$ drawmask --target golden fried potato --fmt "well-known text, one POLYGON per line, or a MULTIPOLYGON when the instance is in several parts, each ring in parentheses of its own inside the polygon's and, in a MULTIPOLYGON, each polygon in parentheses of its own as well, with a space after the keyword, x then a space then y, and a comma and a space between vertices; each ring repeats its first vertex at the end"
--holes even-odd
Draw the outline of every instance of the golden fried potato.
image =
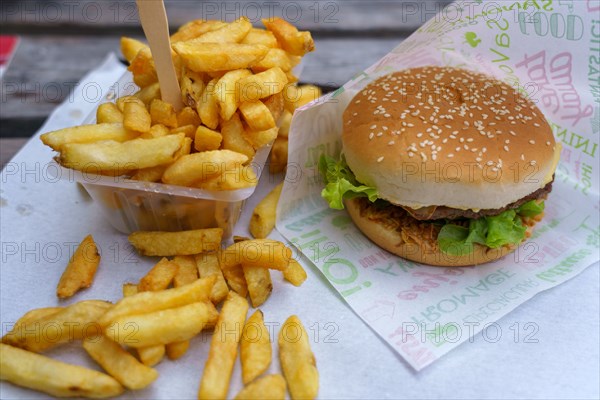
POLYGON ((96 124, 109 123, 123 123, 123 115, 116 105, 117 104, 109 102, 99 105, 96 111, 96 124))
POLYGON ((181 57, 183 63, 192 70, 198 72, 226 71, 246 68, 264 57, 268 51, 267 47, 260 45, 256 45, 232 43, 194 43, 192 40, 187 42, 177 42, 173 44, 173 48, 177 54, 181 57))
POLYGON ((110 140, 117 142, 123 142, 134 139, 139 136, 139 133, 129 131, 124 127, 122 123, 101 123, 92 125, 84 125, 66 128, 42 134, 40 138, 45 145, 50 146, 53 150, 60 151, 65 144, 74 143, 89 143, 110 140))
POLYGON ((262 311, 256 310, 253 315, 248 318, 243 329, 240 345, 240 357, 242 369, 243 384, 247 385, 267 370, 271 362, 272 354, 270 335, 269 331, 265 325, 262 311))
POLYGON ((81 289, 91 286, 97 269, 100 262, 100 256, 96 244, 93 239, 92 235, 87 235, 80 244, 74 253, 60 279, 57 289, 57 297, 64 299, 72 296, 81 289))
POLYGON ((263 19, 262 21, 266 28, 274 34, 282 48, 289 53, 296 56, 302 56, 308 52, 314 51, 314 42, 311 35, 308 31, 299 32, 297 28, 283 19, 278 17, 273 17, 268 19, 263 19))
POLYGON ((194 146, 197 151, 201 152, 214 150, 218 150, 220 147, 223 139, 221 133, 210 129, 204 126, 200 125, 196 130, 194 142, 194 146))
POLYGON ((129 241, 138 251, 141 255, 152 256, 161 256, 190 255, 202 253, 203 251, 214 250, 220 247, 223 231, 219 228, 211 228, 207 229, 201 229, 175 232, 145 231, 132 232, 129 236, 129 241))
POLYGON ((257 379, 246 386, 236 395, 235 400, 285 400, 286 385, 285 380, 281 374, 273 374, 271 375, 266 375, 257 379))
POLYGON ((172 104, 166 102, 159 99, 155 99, 150 103, 150 107, 151 125, 161 124, 167 127, 174 128, 178 127, 177 115, 175 110, 172 104))
POLYGON ((277 206, 283 185, 283 182, 278 185, 258 203, 253 211, 249 226, 250 233, 256 238, 266 238, 271 232, 275 226, 276 218, 276 212, 277 206))

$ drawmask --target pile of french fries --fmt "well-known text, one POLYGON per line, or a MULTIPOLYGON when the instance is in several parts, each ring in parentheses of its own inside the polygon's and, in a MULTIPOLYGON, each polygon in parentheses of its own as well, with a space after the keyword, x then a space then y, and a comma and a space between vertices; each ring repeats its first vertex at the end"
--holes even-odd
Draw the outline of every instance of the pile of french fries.
POLYGON ((95 124, 68 128, 44 134, 40 139, 59 153, 58 162, 65 167, 92 173, 114 176, 125 176, 135 180, 154 182, 218 191, 239 189, 256 185, 258 179, 250 164, 258 148, 273 142, 270 170, 274 172, 282 172, 287 164, 287 137, 293 111, 299 106, 320 96, 320 90, 313 86, 297 86, 293 69, 306 53, 314 50, 314 42, 309 32, 301 32, 280 17, 262 20, 266 29, 254 28, 246 16, 231 22, 197 20, 185 24, 171 37, 173 61, 177 71, 184 108, 178 110, 161 98, 156 70, 149 47, 136 39, 122 37, 121 48, 135 82, 140 88, 139 92, 99 105, 95 124))
MULTIPOLYGON (((291 250, 281 242, 266 239, 237 238, 234 244, 221 251, 222 229, 215 228, 177 232, 135 232, 128 238, 141 255, 162 257, 138 282, 123 284, 123 298, 114 304, 98 300, 85 300, 66 306, 50 307, 31 310, 21 317, 3 338, 0 347, 0 379, 56 396, 111 397, 121 394, 125 389, 138 390, 147 387, 159 377, 155 367, 166 355, 171 361, 183 357, 190 345, 190 340, 204 330, 213 330, 210 348, 198 390, 198 399, 226 398, 239 346, 244 389, 235 397, 241 399, 284 399, 287 387, 292 398, 315 398, 318 390, 318 372, 306 331, 297 317, 292 315, 282 326, 277 340, 282 374, 263 375, 271 363, 272 353, 270 335, 264 323, 262 311, 257 310, 246 320, 249 305, 247 295, 255 308, 263 304, 271 293, 272 285, 269 268, 281 271, 285 279, 298 286, 306 279, 306 271, 293 259, 291 250), (69 342, 80 342, 87 353, 106 373, 58 361, 39 354, 69 342), (216 308, 222 303, 220 313, 216 308)), ((71 259, 59 284, 59 289, 69 282, 70 293, 89 286, 100 259, 91 235, 83 240, 71 259)))

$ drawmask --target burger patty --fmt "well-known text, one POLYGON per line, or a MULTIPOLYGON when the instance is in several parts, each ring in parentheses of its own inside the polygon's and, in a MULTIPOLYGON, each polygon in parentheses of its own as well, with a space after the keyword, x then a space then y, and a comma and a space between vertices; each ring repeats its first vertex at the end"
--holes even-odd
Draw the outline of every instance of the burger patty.
POLYGON ((472 219, 476 219, 487 216, 492 216, 497 215, 509 209, 514 209, 527 202, 533 200, 545 199, 552 189, 552 185, 554 180, 554 175, 548 184, 527 196, 524 197, 499 209, 483 209, 478 211, 457 209, 444 206, 435 206, 425 207, 418 209, 413 209, 409 207, 399 206, 408 212, 415 219, 423 221, 427 220, 450 219, 467 218, 472 219))

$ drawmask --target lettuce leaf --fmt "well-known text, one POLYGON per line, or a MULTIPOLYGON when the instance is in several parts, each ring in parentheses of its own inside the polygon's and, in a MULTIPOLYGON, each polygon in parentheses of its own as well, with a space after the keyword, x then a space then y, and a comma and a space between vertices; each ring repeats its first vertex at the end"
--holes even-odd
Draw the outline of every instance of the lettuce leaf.
POLYGON ((438 243, 442 252, 454 256, 458 256, 470 254, 473 250, 473 245, 476 243, 484 245, 491 248, 497 248, 509 244, 519 244, 525 237, 526 227, 522 224, 521 217, 532 217, 541 213, 544 209, 544 203, 533 200, 522 205, 516 209, 507 210, 495 216, 483 217, 479 219, 470 219, 468 228, 464 226, 457 225, 449 222, 442 227, 438 236, 438 243))
POLYGON ((338 161, 324 154, 320 157, 318 166, 325 183, 325 187, 321 193, 322 197, 328 202, 330 207, 334 209, 344 209, 343 200, 361 196, 366 197, 373 203, 378 197, 378 191, 373 187, 364 185, 358 182, 347 164, 343 154, 338 161))

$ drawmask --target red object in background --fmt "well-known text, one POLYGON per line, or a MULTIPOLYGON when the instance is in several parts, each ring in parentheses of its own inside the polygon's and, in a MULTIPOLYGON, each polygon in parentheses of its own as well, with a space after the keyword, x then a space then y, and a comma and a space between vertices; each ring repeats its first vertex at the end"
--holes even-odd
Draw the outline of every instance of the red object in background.
POLYGON ((8 63, 15 51, 18 43, 18 36, 4 36, 0 35, 0 66, 4 66, 8 63))

